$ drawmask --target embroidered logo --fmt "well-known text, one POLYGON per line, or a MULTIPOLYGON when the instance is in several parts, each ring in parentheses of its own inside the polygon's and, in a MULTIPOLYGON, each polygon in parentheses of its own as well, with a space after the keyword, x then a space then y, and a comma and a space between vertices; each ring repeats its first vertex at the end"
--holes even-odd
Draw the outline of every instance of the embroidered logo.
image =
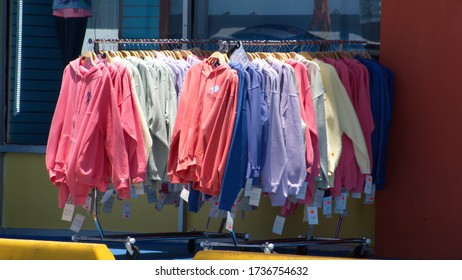
POLYGON ((218 92, 219 92, 220 88, 219 86, 215 86, 210 88, 210 94, 208 95, 212 95, 218 92))
POLYGON ((86 103, 88 106, 91 100, 92 96, 92 95, 90 91, 88 91, 86 95, 86 103))

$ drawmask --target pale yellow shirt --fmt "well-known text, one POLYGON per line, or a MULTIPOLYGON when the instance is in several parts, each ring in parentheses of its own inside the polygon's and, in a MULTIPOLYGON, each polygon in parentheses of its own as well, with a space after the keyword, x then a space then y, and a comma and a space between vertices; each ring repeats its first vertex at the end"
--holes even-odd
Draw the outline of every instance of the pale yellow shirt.
POLYGON ((370 174, 370 162, 367 148, 365 140, 357 115, 345 89, 334 67, 317 59, 313 60, 320 66, 325 93, 325 106, 328 152, 328 167, 329 187, 334 187, 334 173, 339 161, 342 150, 342 134, 344 133, 352 140, 355 154, 358 165, 363 174, 370 174))

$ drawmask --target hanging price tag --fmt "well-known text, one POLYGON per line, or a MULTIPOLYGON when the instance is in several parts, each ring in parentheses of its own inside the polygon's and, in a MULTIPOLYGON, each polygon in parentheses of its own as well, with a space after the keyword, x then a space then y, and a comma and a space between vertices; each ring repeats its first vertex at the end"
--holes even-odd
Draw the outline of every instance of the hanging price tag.
POLYGON ((130 190, 130 198, 134 199, 138 198, 138 193, 137 195, 136 191, 134 187, 131 187, 130 190))
POLYGON ((323 204, 324 196, 325 192, 326 191, 320 189, 316 190, 313 202, 313 206, 320 208, 322 208, 323 204))
POLYGON ((364 204, 373 204, 375 201, 375 184, 373 184, 371 189, 371 193, 370 194, 366 194, 364 201, 364 204))
POLYGON ((263 190, 257 187, 252 187, 249 203, 249 205, 255 206, 258 207, 259 205, 260 200, 262 191, 263 190))
POLYGON ((277 215, 274 222, 272 232, 276 234, 281 235, 283 231, 285 221, 285 217, 284 217, 277 215))
POLYGON ((134 184, 133 187, 135 191, 135 194, 138 195, 143 195, 145 194, 144 189, 144 187, 142 183, 136 183, 138 184, 134 184))
POLYGON ((100 202, 102 204, 104 204, 114 192, 114 190, 112 189, 110 189, 106 191, 103 196, 100 202))
POLYGON ((297 199, 301 199, 301 200, 305 199, 307 191, 308 186, 308 182, 305 181, 300 188, 298 194, 296 196, 297 199))
POLYGON ((253 178, 247 178, 245 186, 245 190, 244 194, 246 197, 250 197, 251 195, 253 180, 253 178))
POLYGON ((355 199, 360 199, 361 197, 361 193, 359 192, 353 192, 351 195, 352 198, 355 199))
POLYGON ((75 232, 78 233, 80 232, 81 228, 83 225, 85 218, 84 216, 80 214, 76 214, 74 219, 71 225, 71 227, 70 229, 75 232))
POLYGON ((109 214, 112 212, 113 206, 115 201, 115 197, 114 196, 110 196, 107 200, 103 205, 103 212, 109 214))
POLYGON ((88 196, 86 200, 84 206, 83 204, 83 208, 87 210, 88 211, 92 210, 91 209, 92 201, 92 197, 88 196))
POLYGON ((241 42, 239 42, 239 47, 236 49, 234 51, 230 56, 229 58, 231 62, 240 65, 244 70, 248 66, 250 62, 248 57, 241 42))
POLYGON ((131 207, 130 203, 126 202, 124 202, 122 208, 122 217, 125 219, 130 219, 131 215, 131 207))
POLYGON ((180 197, 186 202, 188 202, 189 196, 189 190, 187 188, 183 188, 183 189, 180 194, 180 197))
POLYGON ((62 219, 63 221, 67 221, 71 222, 74 213, 75 207, 74 205, 70 203, 66 203, 64 209, 63 208, 62 219))
POLYGON ((335 198, 335 208, 339 210, 344 210, 346 209, 347 201, 347 193, 343 192, 342 192, 340 196, 335 198))
POLYGON ((228 211, 227 211, 226 228, 228 231, 232 232, 233 230, 233 223, 234 219, 232 214, 228 211))
POLYGON ((220 214, 220 210, 218 208, 219 203, 216 197, 213 197, 209 199, 210 207, 209 215, 207 215, 211 218, 218 218, 219 214, 220 214))
POLYGON ((158 203, 156 202, 158 201, 156 192, 149 186, 145 186, 144 189, 145 192, 147 196, 147 200, 148 204, 158 203))
POLYGON ((318 208, 316 207, 307 207, 308 224, 313 225, 317 225, 318 223, 318 208))
POLYGON ((332 216, 332 196, 327 196, 329 197, 324 197, 323 202, 323 215, 328 217, 332 216))
POLYGON ((373 181, 373 177, 369 175, 366 176, 366 177, 364 189, 364 193, 367 194, 371 194, 373 181))
POLYGON ((162 193, 159 198, 156 204, 155 209, 159 211, 161 211, 165 203, 166 199, 167 199, 166 194, 162 193))

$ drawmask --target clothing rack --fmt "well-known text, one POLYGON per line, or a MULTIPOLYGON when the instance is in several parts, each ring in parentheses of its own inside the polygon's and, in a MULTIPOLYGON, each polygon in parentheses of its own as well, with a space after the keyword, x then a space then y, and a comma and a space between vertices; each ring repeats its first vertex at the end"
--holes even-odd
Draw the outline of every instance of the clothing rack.
MULTIPOLYGON (((312 246, 338 244, 353 244, 358 246, 353 250, 354 257, 363 257, 367 255, 367 247, 372 241, 366 237, 358 238, 338 238, 341 226, 344 220, 344 215, 340 214, 335 231, 332 238, 312 237, 313 226, 309 225, 308 235, 292 238, 249 241, 248 234, 237 234, 233 231, 229 234, 221 233, 226 219, 223 219, 218 233, 200 232, 182 233, 142 234, 138 235, 134 234, 129 236, 121 235, 105 236, 99 223, 97 208, 94 204, 93 217, 100 237, 91 237, 73 236, 74 241, 114 241, 123 242, 127 249, 127 257, 136 258, 140 251, 135 245, 135 237, 147 240, 188 240, 188 249, 192 252, 197 239, 219 238, 220 239, 232 237, 232 242, 214 242, 204 241, 199 244, 208 251, 214 247, 253 248, 261 249, 266 253, 273 253, 276 247, 296 247, 299 253, 306 253, 306 248, 312 246), (244 241, 238 242, 238 238, 244 241)), ((339 51, 353 51, 357 52, 366 51, 378 58, 378 45, 370 45, 367 41, 347 40, 239 40, 195 39, 90 39, 88 43, 93 46, 95 52, 106 49, 109 45, 118 50, 128 50, 165 49, 169 46, 175 49, 184 49, 198 47, 208 47, 212 50, 228 51, 239 44, 252 48, 273 47, 273 51, 278 51, 286 47, 288 51, 302 50, 316 52, 339 51)), ((95 199, 97 194, 95 190, 95 199)))
POLYGON ((217 50, 217 47, 221 48, 233 46, 240 43, 244 46, 253 47, 279 47, 279 48, 292 46, 291 52, 297 48, 313 51, 347 51, 370 50, 377 51, 377 46, 369 44, 367 41, 351 40, 238 40, 204 39, 94 39, 96 40, 89 39, 89 44, 94 44, 94 50, 98 52, 101 48, 101 45, 117 45, 118 48, 126 48, 135 50, 137 49, 141 50, 156 45, 161 49, 167 45, 174 46, 179 49, 188 47, 188 45, 192 47, 209 46, 217 50))

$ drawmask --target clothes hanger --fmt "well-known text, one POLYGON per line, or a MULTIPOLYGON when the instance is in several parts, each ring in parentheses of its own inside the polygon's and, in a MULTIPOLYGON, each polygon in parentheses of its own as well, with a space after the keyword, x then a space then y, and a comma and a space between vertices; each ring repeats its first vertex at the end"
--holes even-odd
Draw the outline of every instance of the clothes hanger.
POLYGON ((288 58, 285 55, 285 53, 277 52, 272 53, 273 56, 278 59, 282 61, 286 60, 288 58))
POLYGON ((228 60, 227 55, 218 51, 215 51, 208 57, 206 61, 212 64, 214 64, 218 62, 220 65, 229 63, 229 58, 228 60))
POLYGON ((102 53, 103 56, 109 64, 110 63, 112 62, 112 58, 110 54, 109 55, 109 51, 105 50, 103 50, 102 53))
POLYGON ((81 56, 82 61, 85 62, 88 60, 92 66, 95 65, 96 55, 93 51, 85 51, 81 56))

